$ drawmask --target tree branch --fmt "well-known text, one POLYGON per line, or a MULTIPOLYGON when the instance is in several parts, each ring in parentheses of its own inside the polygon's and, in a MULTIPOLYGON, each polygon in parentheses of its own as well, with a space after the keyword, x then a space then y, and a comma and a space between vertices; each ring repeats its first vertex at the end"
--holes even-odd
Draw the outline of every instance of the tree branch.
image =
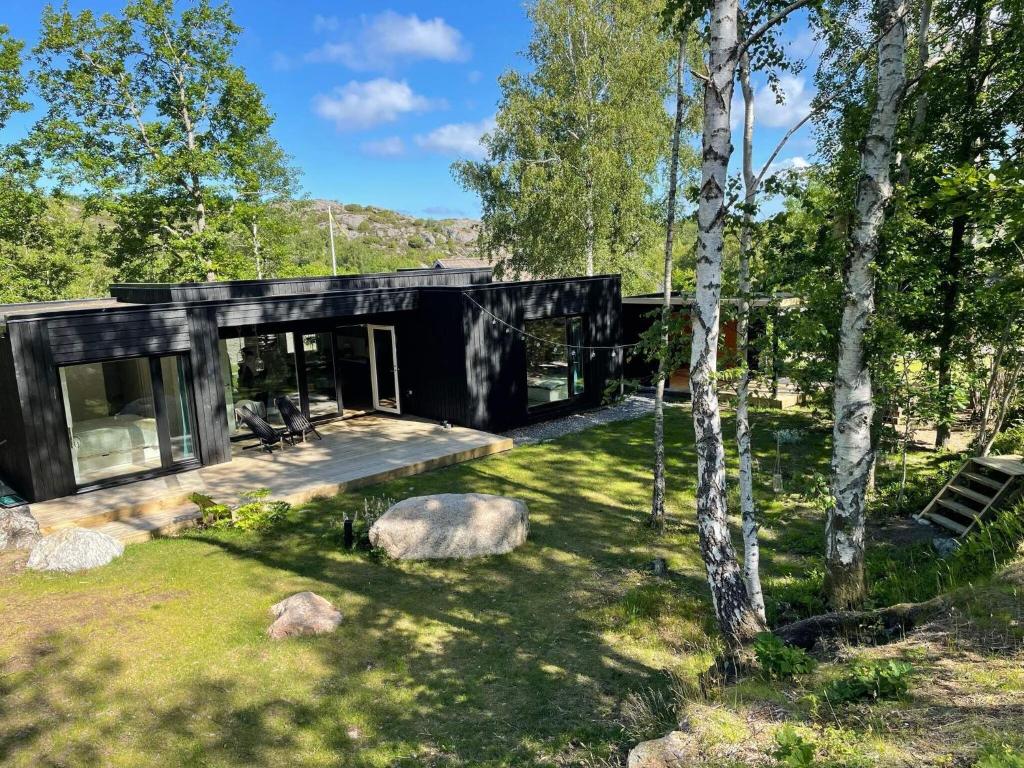
POLYGON ((799 9, 810 4, 813 0, 795 0, 753 30, 738 47, 735 53, 737 59, 747 52, 750 47, 755 43, 774 26, 787 18, 790 14, 799 9))

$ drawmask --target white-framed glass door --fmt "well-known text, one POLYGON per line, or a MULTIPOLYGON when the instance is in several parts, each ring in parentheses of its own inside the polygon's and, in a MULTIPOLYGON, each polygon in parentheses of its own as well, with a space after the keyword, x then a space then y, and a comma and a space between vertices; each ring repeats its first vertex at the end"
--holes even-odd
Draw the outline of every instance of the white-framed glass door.
POLYGON ((401 413, 400 404, 396 339, 394 326, 385 326, 367 325, 371 368, 371 379, 374 409, 397 414, 401 413))

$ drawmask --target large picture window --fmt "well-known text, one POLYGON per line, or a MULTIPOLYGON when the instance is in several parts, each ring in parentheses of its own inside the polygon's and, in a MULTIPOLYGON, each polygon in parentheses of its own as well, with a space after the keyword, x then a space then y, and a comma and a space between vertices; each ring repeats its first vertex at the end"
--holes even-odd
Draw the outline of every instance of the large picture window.
POLYGON ((532 409, 567 400, 584 393, 585 387, 582 356, 583 336, 582 317, 558 317, 525 321, 527 356, 527 392, 528 408, 532 409))
POLYGON ((191 403, 188 392, 184 361, 179 355, 157 358, 137 358, 69 366, 59 369, 76 481, 79 486, 89 486, 121 476, 147 472, 193 460, 196 456, 191 403))
POLYGON ((221 359, 229 428, 233 434, 244 433, 246 429, 236 422, 234 415, 236 409, 243 406, 260 415, 270 423, 279 426, 284 425, 275 401, 282 394, 292 399, 295 404, 299 405, 299 393, 293 333, 279 333, 248 336, 221 340, 221 359))

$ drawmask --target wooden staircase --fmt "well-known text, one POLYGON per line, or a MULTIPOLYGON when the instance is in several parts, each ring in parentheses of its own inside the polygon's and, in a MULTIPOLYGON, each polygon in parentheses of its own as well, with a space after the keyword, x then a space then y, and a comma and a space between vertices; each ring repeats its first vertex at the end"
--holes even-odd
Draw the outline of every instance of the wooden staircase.
POLYGON ((970 458, 917 517, 923 519, 952 531, 961 537, 971 531, 977 523, 985 521, 993 512, 1006 506, 1024 493, 1024 462, 1020 456, 991 456, 970 458))

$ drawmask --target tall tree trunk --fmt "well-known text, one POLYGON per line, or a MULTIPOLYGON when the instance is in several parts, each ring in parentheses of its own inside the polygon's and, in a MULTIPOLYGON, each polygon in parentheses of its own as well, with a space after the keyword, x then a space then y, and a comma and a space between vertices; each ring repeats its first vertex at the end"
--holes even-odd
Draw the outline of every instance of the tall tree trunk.
MULTIPOLYGON (((975 443, 975 447, 979 455, 985 455, 981 453, 988 440, 988 428, 993 401, 996 395, 1002 359, 1006 349, 1007 337, 1004 335, 995 351, 990 366, 990 374, 988 379, 980 418, 979 431, 975 443)), ((1007 335, 1012 327, 1012 320, 1007 330, 1007 335)))
POLYGON ((739 458, 739 486, 744 548, 743 571, 750 601, 762 621, 766 621, 764 600, 759 571, 759 556, 758 525, 753 495, 753 475, 748 405, 750 374, 748 365, 749 355, 749 326, 751 283, 750 278, 750 255, 754 206, 758 189, 758 181, 753 169, 754 94, 751 84, 749 55, 744 51, 739 63, 739 77, 744 99, 743 168, 745 195, 739 246, 739 310, 737 322, 737 343, 741 366, 736 398, 736 435, 739 458))
POLYGON ((725 463, 719 404, 716 387, 717 351, 719 336, 724 230, 724 201, 731 146, 730 112, 738 48, 738 0, 715 0, 711 8, 709 74, 705 82, 702 150, 702 176, 698 209, 698 236, 695 300, 691 317, 692 333, 690 380, 697 460, 697 517, 700 546, 719 626, 727 642, 734 645, 748 641, 765 627, 750 600, 730 537, 727 515, 725 463))
POLYGON ((874 285, 872 267, 879 249, 879 235, 885 216, 885 207, 892 194, 890 170, 900 106, 905 89, 905 53, 906 37, 904 0, 879 0, 878 26, 882 31, 878 44, 877 96, 861 151, 853 226, 843 266, 843 307, 835 388, 832 471, 833 508, 829 512, 826 528, 826 587, 831 605, 838 610, 861 604, 864 596, 864 543, 865 495, 872 456, 871 429, 874 408, 870 373, 865 354, 864 339, 874 308, 874 285))
POLYGON ((594 207, 594 195, 593 182, 589 175, 588 171, 586 186, 586 194, 587 198, 585 216, 585 235, 586 239, 585 246, 585 272, 587 276, 593 276, 595 272, 595 252, 596 230, 594 207))
POLYGON ((1000 432, 1011 400, 1014 394, 1024 363, 1019 360, 1012 370, 1004 372, 1004 386, 1000 403, 1000 408, 991 432, 981 449, 980 456, 987 456, 1000 432))
POLYGON ((667 201, 663 283, 663 299, 661 317, 663 355, 659 358, 655 396, 654 421, 654 461, 652 503, 650 524, 659 530, 664 525, 666 484, 665 477, 664 417, 664 394, 668 370, 669 321, 671 316, 671 302, 673 267, 673 251, 680 141, 682 129, 685 89, 684 79, 687 31, 682 31, 679 43, 676 68, 676 95, 675 114, 672 138, 667 201))
MULTIPOLYGON (((947 448, 949 444, 954 405, 952 382, 953 342, 960 328, 958 309, 968 225, 970 221, 968 214, 962 213, 953 218, 948 256, 942 274, 942 321, 938 336, 939 354, 938 366, 939 408, 939 421, 936 432, 936 448, 947 448)), ((986 32, 987 9, 983 0, 973 0, 973 21, 964 70, 964 107, 962 117, 962 138, 953 162, 958 165, 970 162, 974 153, 980 127, 976 114, 979 92, 983 86, 979 74, 980 55, 986 32)))
MULTIPOLYGON (((919 87, 915 102, 915 109, 909 134, 909 139, 900 159, 900 183, 904 186, 908 184, 910 179, 910 155, 914 150, 924 126, 927 115, 928 99, 928 88, 919 87)), ((920 79, 923 75, 929 59, 929 35, 932 6, 932 0, 922 0, 918 19, 916 76, 920 79)))
POLYGON ((258 279, 262 280, 264 277, 264 273, 261 252, 261 245, 258 233, 258 226, 256 218, 251 219, 251 233, 254 262, 258 279))

